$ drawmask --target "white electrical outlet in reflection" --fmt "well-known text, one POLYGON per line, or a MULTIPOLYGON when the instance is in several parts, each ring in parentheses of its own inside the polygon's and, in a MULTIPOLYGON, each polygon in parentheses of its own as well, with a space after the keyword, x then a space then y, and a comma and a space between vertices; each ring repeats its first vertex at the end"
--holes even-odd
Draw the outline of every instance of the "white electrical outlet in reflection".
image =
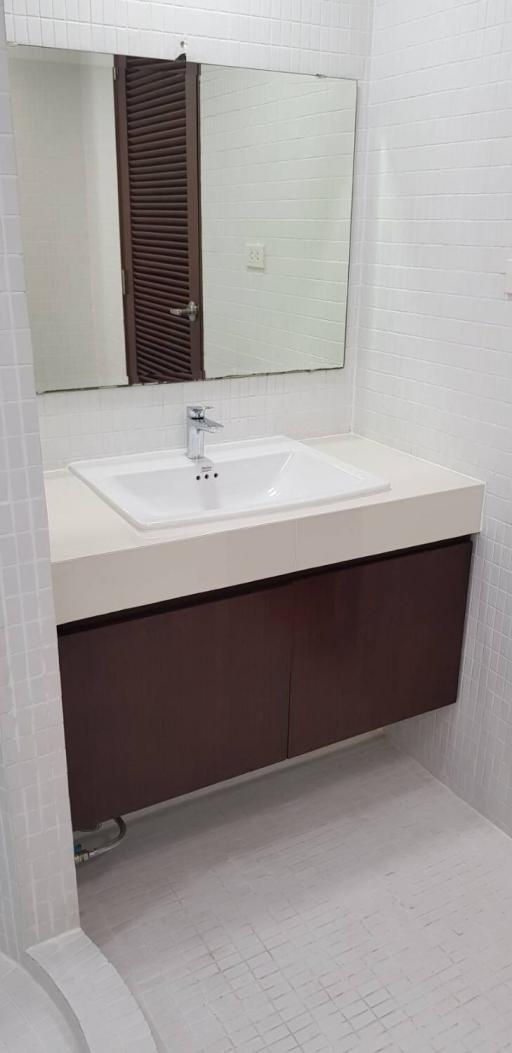
POLYGON ((265 269, 265 245, 261 243, 246 243, 245 248, 245 260, 247 268, 256 269, 265 269))

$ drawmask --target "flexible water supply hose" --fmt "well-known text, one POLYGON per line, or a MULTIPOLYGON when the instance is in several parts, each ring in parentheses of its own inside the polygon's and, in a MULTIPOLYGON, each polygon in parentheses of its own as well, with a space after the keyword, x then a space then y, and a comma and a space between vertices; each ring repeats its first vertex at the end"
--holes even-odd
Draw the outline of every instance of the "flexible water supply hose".
POLYGON ((74 855, 75 865, 79 866, 94 858, 98 857, 107 853, 119 845, 126 834, 126 824, 122 817, 114 817, 112 821, 116 823, 118 830, 117 835, 110 841, 95 848, 89 849, 84 849, 80 843, 76 842, 74 848, 74 855))

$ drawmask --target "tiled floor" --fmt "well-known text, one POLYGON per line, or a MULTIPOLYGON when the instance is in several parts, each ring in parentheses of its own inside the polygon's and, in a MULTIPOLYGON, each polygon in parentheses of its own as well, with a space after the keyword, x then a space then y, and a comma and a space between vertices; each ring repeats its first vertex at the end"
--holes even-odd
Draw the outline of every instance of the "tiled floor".
POLYGON ((75 1053, 77 1047, 65 1021, 54 1004, 38 984, 16 963, 0 954, 0 1053, 75 1053))
POLYGON ((165 1049, 173 1053, 272 1052, 391 1053, 501 1053, 512 1048, 512 842, 409 759, 396 753, 382 739, 377 741, 164 810, 132 823, 126 843, 109 857, 83 868, 80 891, 83 925, 119 969, 145 1008, 165 1049))

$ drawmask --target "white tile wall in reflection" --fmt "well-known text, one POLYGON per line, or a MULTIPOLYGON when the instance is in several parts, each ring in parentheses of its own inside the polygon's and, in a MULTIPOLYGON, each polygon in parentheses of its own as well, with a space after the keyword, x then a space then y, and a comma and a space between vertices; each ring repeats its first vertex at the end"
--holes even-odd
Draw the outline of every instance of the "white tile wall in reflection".
POLYGON ((341 366, 344 360, 356 102, 356 81, 202 65, 200 77, 201 209, 205 374, 212 377, 341 366), (263 246, 263 267, 248 267, 247 248, 255 243, 263 246))
POLYGON ((112 56, 83 57, 70 52, 19 47, 8 49, 9 71, 15 138, 24 265, 37 387, 38 392, 128 383, 124 337, 112 70, 112 56))

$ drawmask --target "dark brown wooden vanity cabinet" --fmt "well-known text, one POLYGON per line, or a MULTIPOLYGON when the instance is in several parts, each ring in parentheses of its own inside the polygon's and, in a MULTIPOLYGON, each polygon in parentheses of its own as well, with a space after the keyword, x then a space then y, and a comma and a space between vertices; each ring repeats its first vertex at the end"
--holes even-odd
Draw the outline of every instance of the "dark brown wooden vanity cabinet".
POLYGON ((294 645, 291 687, 289 755, 293 756, 456 702, 472 544, 469 538, 456 542, 353 564, 306 577, 296 583, 294 645))
POLYGON ((118 617, 59 631, 59 645, 70 792, 74 827, 85 830, 102 821, 284 759, 287 753, 292 617, 289 587, 258 588, 225 598, 173 605, 171 609, 128 618, 118 617))
POLYGON ((61 627, 59 645, 70 791, 74 826, 83 830, 99 822, 193 790, 456 701, 472 541, 463 539, 269 582, 61 627))

